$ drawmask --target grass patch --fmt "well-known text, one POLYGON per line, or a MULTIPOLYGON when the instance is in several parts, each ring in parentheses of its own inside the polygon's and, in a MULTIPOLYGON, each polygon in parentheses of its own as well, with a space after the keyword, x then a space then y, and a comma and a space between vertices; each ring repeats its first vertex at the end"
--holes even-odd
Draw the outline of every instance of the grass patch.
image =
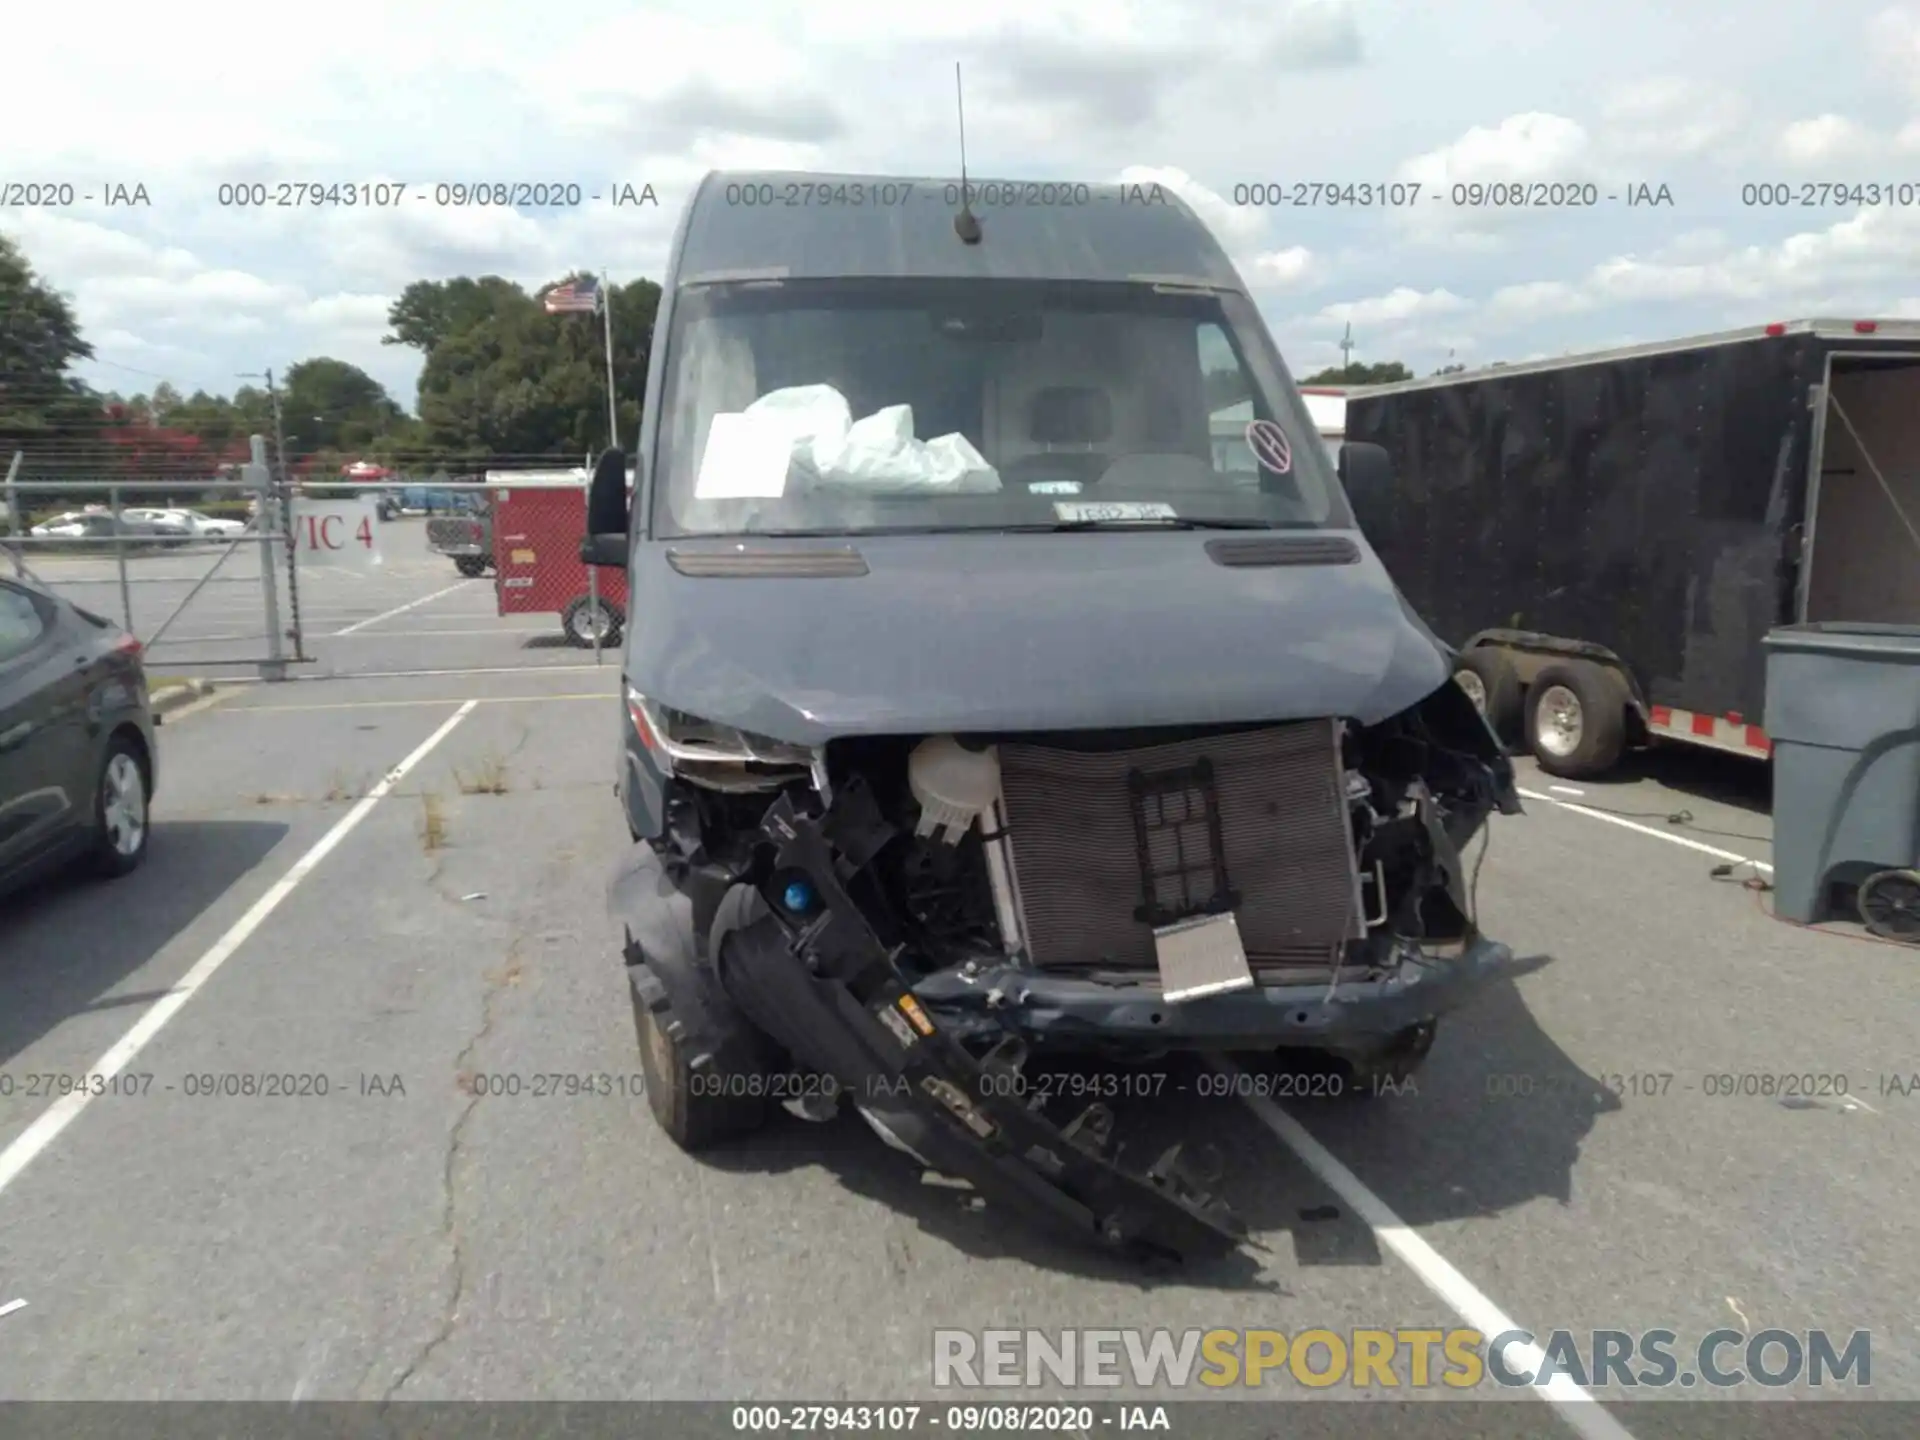
POLYGON ((420 796, 421 804, 421 814, 419 834, 423 850, 428 854, 435 854, 444 847, 447 835, 446 817, 441 799, 437 792, 423 791, 420 796))
POLYGON ((504 758, 489 754, 480 760, 472 771, 455 768, 453 772, 457 787, 462 795, 478 795, 482 794, 501 795, 509 792, 508 768, 504 758))

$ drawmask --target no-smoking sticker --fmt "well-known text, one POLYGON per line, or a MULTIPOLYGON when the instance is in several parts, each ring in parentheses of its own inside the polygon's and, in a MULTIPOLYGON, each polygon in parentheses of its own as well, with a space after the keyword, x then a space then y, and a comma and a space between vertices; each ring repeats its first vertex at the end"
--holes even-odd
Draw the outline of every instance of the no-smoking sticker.
POLYGON ((1268 420, 1255 420, 1246 427, 1245 436, 1249 448, 1262 468, 1276 474, 1288 474, 1291 468, 1291 447, 1287 436, 1278 424, 1268 420))

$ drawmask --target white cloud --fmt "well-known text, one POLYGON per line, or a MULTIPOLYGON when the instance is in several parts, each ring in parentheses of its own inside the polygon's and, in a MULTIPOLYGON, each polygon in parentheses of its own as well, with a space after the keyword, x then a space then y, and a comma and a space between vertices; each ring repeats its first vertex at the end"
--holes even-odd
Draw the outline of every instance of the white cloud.
POLYGON ((1230 252, 1243 249, 1260 238, 1265 231, 1266 219, 1256 208, 1234 205, 1217 192, 1195 180, 1185 170, 1169 167, 1129 166, 1119 172, 1116 182, 1125 185, 1158 185, 1175 194, 1193 209, 1230 252))
POLYGON ((1789 164, 1808 168, 1861 158, 1876 148, 1876 140, 1869 130, 1858 122, 1842 115, 1828 113, 1789 124, 1781 133, 1778 145, 1779 156, 1789 164))
POLYGON ((1577 179, 1587 164, 1591 142, 1585 129, 1572 119, 1544 112, 1528 112, 1509 116, 1494 127, 1475 126, 1450 143, 1404 162, 1398 176, 1438 190, 1458 182, 1561 180, 1577 179))
POLYGON ((1911 98, 1920 101, 1920 12, 1911 6, 1898 6, 1881 11, 1870 23, 1867 39, 1868 52, 1880 66, 1905 87, 1911 98))
POLYGON ((1644 260, 1632 255, 1614 257, 1593 268, 1584 283, 1597 300, 1667 300, 1707 298, 1791 303, 1794 299, 1839 288, 1870 296, 1888 282, 1912 275, 1914 253, 1920 252, 1920 211, 1881 208, 1869 209, 1821 229, 1794 234, 1775 244, 1738 246, 1710 260, 1676 259, 1657 254, 1644 260))
POLYGON ((1589 132, 1573 119, 1545 112, 1531 111, 1509 116, 1494 126, 1474 126, 1453 141, 1401 163, 1395 178, 1420 185, 1418 204, 1392 211, 1393 221, 1403 236, 1430 242, 1448 242, 1467 249, 1487 249, 1497 244, 1496 235, 1532 213, 1527 207, 1502 204, 1455 204, 1455 187, 1578 183, 1596 179, 1601 173, 1589 132))
POLYGON ((1205 222, 1219 240, 1247 285, 1253 289, 1297 287, 1320 268, 1312 251, 1300 245, 1263 249, 1271 231, 1270 212, 1257 207, 1235 205, 1179 168, 1131 166, 1120 171, 1116 182, 1126 185, 1158 185, 1182 199, 1205 222))
POLYGON ((1339 302, 1324 307, 1315 318, 1321 325, 1380 325, 1457 313, 1471 308, 1469 301, 1444 289, 1423 292, 1404 285, 1384 294, 1355 301, 1339 302))
POLYGON ((1257 289, 1264 285, 1297 285, 1316 269, 1316 261, 1311 251, 1301 246, 1292 246, 1281 250, 1264 252, 1252 257, 1249 273, 1242 274, 1248 284, 1257 289))
POLYGON ((1594 307, 1594 299, 1574 285, 1559 281, 1538 281, 1500 287, 1489 299, 1488 306, 1496 315, 1525 317, 1531 319, 1578 314, 1594 307))
POLYGON ((1694 78, 1665 74, 1639 80, 1615 90, 1602 107, 1601 145, 1609 152, 1637 161, 1653 160, 1666 164, 1720 150, 1739 135, 1748 107, 1740 93, 1694 78))

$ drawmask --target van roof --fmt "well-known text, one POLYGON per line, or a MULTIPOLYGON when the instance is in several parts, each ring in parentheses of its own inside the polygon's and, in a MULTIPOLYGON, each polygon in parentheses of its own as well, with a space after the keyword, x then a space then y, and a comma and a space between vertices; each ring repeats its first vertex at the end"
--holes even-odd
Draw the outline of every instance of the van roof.
POLYGON ((963 244, 953 228, 959 182, 948 178, 778 171, 712 171, 698 186, 685 219, 676 275, 678 286, 737 279, 880 277, 1143 281, 1245 291, 1239 277, 1217 241, 1192 209, 1166 186, 969 179, 983 236, 979 245, 963 244))

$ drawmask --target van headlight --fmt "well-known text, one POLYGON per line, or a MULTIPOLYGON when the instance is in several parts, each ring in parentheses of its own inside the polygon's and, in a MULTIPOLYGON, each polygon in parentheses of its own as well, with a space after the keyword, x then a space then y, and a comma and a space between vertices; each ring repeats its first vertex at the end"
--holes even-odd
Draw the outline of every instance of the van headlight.
POLYGON ((807 778, 825 792, 825 748, 793 744, 692 715, 655 702, 629 686, 626 697, 629 720, 638 738, 664 772, 715 789, 734 791, 771 790, 798 778, 807 778))

